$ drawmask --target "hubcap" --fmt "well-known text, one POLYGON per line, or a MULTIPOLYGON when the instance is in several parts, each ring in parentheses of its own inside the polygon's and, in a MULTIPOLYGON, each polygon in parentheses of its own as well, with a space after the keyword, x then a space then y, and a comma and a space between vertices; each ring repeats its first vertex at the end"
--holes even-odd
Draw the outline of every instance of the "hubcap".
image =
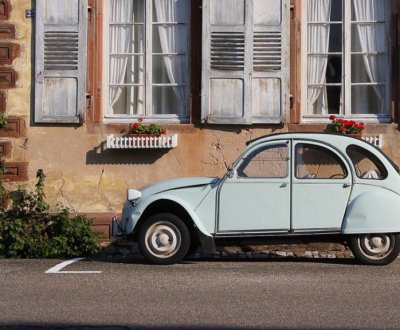
POLYGON ((172 256, 177 253, 181 245, 181 235, 179 229, 173 224, 167 221, 161 221, 157 222, 148 228, 145 236, 145 240, 146 248, 150 253, 158 258, 167 258, 172 256))
POLYGON ((394 240, 393 235, 383 234, 375 234, 371 235, 361 235, 359 238, 359 245, 361 250, 363 254, 369 258, 374 259, 382 259, 386 257, 386 256, 390 254, 394 247, 394 240))

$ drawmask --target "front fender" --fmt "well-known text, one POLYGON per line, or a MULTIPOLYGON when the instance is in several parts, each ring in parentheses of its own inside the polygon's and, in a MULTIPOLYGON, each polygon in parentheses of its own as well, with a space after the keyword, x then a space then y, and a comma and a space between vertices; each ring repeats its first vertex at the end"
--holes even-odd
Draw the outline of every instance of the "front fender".
POLYGON ((161 200, 168 200, 176 203, 182 206, 190 216, 198 230, 205 236, 212 237, 212 236, 205 228, 191 206, 186 202, 180 198, 176 196, 165 194, 161 195, 156 195, 140 201, 135 207, 132 211, 130 215, 130 220, 126 227, 126 232, 128 233, 132 232, 135 228, 140 218, 147 208, 154 202, 161 200))
POLYGON ((346 212, 342 227, 343 234, 355 234, 378 233, 400 233, 400 196, 390 190, 383 190, 363 192, 351 201, 346 212))

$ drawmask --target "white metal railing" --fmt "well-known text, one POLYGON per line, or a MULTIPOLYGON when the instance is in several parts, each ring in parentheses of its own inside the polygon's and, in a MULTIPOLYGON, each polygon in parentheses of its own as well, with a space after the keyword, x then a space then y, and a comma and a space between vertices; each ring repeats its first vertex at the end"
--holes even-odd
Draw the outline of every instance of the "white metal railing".
POLYGON ((112 134, 107 136, 107 149, 132 149, 171 148, 175 148, 178 144, 178 135, 176 134, 171 135, 151 136, 140 136, 136 137, 132 136, 116 136, 112 134))

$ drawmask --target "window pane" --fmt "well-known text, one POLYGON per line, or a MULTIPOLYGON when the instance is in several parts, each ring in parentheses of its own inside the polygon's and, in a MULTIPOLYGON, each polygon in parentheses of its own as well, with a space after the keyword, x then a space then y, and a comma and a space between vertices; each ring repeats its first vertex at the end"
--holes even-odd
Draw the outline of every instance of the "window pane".
POLYGON ((166 54, 175 53, 186 54, 188 51, 188 32, 187 25, 154 25, 153 28, 152 41, 153 53, 162 53, 166 54))
POLYGON ((384 112, 384 104, 385 86, 375 86, 365 85, 361 86, 353 85, 351 89, 352 95, 352 114, 379 114, 384 112))
POLYGON ((113 55, 110 56, 109 71, 109 84, 113 85, 144 83, 144 56, 133 56, 113 55))
POLYGON ((153 114, 174 114, 183 115, 186 106, 185 102, 186 98, 185 93, 185 87, 180 86, 176 87, 168 86, 153 86, 152 90, 153 92, 153 114))
POLYGON ((153 22, 159 22, 163 23, 167 22, 174 23, 189 23, 190 11, 190 0, 153 0, 153 19, 152 17, 153 22))
POLYGON ((329 39, 329 52, 341 52, 342 50, 342 24, 331 24, 330 26, 329 39))
POLYGON ((385 0, 371 0, 367 1, 363 0, 352 0, 352 21, 365 21, 370 20, 368 21, 374 20, 383 21, 387 19, 385 16, 385 10, 390 10, 391 1, 385 0), (373 19, 370 18, 373 17, 373 19))
POLYGON ((332 0, 331 3, 331 21, 334 22, 342 22, 343 20, 343 1, 341 0, 332 0))
POLYGON ((162 83, 172 84, 185 85, 187 76, 186 77, 187 69, 186 56, 182 55, 176 56, 164 56, 154 55, 153 58, 153 83, 157 84, 162 83), (178 74, 169 68, 177 68, 185 74, 178 74))
POLYGON ((385 167, 378 158, 368 151, 364 149, 357 146, 349 146, 347 149, 347 153, 351 160, 355 168, 356 174, 359 178, 370 179, 383 179, 387 177, 387 171, 385 167))
POLYGON ((296 178, 311 179, 338 179, 347 177, 347 171, 345 166, 338 156, 333 152, 322 147, 305 144, 297 144, 296 149, 295 162, 296 178))
POLYGON ((288 176, 288 151, 286 145, 272 146, 260 148, 246 157, 243 162, 237 170, 238 176, 243 177, 247 177, 254 178, 258 177, 269 178, 282 178, 288 176))
POLYGON ((110 87, 109 101, 109 105, 112 114, 133 114, 131 115, 139 114, 143 114, 144 108, 144 99, 145 95, 143 86, 120 86, 118 87, 110 87))
POLYGON ((118 23, 144 23, 145 12, 145 8, 144 1, 146 0, 109 0, 109 24, 118 23))

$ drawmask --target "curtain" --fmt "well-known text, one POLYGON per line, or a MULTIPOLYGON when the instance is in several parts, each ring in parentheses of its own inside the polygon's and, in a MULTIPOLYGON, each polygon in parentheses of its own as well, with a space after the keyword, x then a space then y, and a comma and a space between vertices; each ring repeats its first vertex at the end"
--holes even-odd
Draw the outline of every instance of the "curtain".
MULTIPOLYGON (((330 25, 328 23, 324 24, 308 24, 308 29, 307 50, 310 53, 319 55, 308 55, 307 62, 307 77, 309 85, 316 84, 321 84, 325 82, 327 64, 328 60, 329 41, 330 25)), ((313 23, 318 22, 329 22, 331 13, 331 0, 308 0, 307 15, 308 21, 313 23)), ((320 96, 321 92, 326 93, 326 88, 317 86, 309 86, 307 100, 309 107, 314 105, 320 96)))
MULTIPOLYGON (((109 52, 113 54, 126 54, 131 51, 132 43, 132 35, 133 29, 131 25, 110 25, 109 31, 109 52)), ((133 1, 129 0, 110 0, 109 12, 110 10, 109 19, 109 23, 129 23, 133 22, 133 1)), ((124 55, 113 55, 109 57, 109 80, 110 84, 122 84, 126 82, 126 78, 128 61, 128 56, 124 55)), ((110 100, 109 100, 112 113, 120 112, 113 108, 123 93, 124 87, 119 87, 111 87, 110 90, 110 100)))
MULTIPOLYGON (((168 78, 170 84, 185 84, 188 69, 186 49, 188 41, 187 40, 186 28, 178 24, 160 24, 158 27, 159 36, 161 48, 163 54, 176 53, 182 52, 183 49, 185 54, 179 55, 163 55, 163 61, 168 78)), ((187 23, 189 17, 190 1, 184 0, 154 0, 154 6, 157 22, 163 23, 168 22, 172 22, 187 23)), ((186 86, 182 85, 178 86, 174 86, 173 89, 175 95, 181 104, 181 109, 184 109, 184 105, 186 101, 186 86)))
MULTIPOLYGON (((387 35, 386 24, 378 23, 369 23, 365 24, 361 23, 356 25, 361 47, 362 53, 377 52, 382 54, 367 54, 363 55, 363 59, 366 71, 370 81, 374 83, 381 83, 386 81, 385 75, 387 71, 385 54, 387 35)), ((383 21, 387 17, 385 14, 385 5, 390 4, 390 1, 373 0, 353 0, 355 20, 359 22, 383 21)), ((373 87, 379 102, 379 106, 381 114, 384 110, 384 106, 385 92, 382 86, 376 85, 373 87)))

